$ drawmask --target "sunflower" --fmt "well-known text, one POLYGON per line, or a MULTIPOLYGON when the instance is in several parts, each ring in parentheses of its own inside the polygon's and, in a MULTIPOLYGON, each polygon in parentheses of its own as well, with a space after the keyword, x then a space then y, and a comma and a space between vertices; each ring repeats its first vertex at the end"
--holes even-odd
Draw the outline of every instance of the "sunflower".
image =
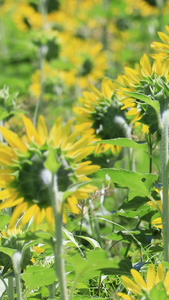
MULTIPOLYGON (((44 93, 43 98, 44 101, 48 101, 49 99, 53 99, 52 90, 59 80, 59 71, 51 67, 51 65, 47 62, 45 62, 44 67, 44 74, 45 85, 45 89, 44 93), (49 89, 49 94, 46 92, 48 92, 48 88, 49 89), (51 87, 49 88, 47 87, 51 87)), ((41 91, 41 71, 42 70, 38 69, 36 70, 35 70, 31 77, 31 84, 29 87, 30 94, 38 99, 40 95, 41 91)))
POLYGON ((24 4, 24 2, 16 6, 16 8, 13 16, 14 22, 15 22, 17 27, 22 31, 27 31, 31 29, 36 30, 40 29, 42 26, 43 25, 42 18, 41 14, 37 12, 26 2, 24 4))
MULTIPOLYGON (((121 104, 118 100, 114 91, 114 87, 111 80, 105 78, 102 82, 102 90, 101 92, 93 86, 91 86, 91 92, 83 92, 85 98, 79 97, 79 102, 83 105, 80 107, 75 107, 74 110, 77 115, 75 118, 76 123, 75 130, 80 132, 84 135, 94 135, 95 140, 110 139, 127 136, 128 128, 125 118, 124 114, 121 110, 121 104)), ((105 145, 99 145, 96 149, 96 153, 104 152, 111 148, 112 152, 115 153, 117 149, 120 150, 120 148, 104 144, 105 145)))
MULTIPOLYGON (((22 138, 18 137, 15 133, 4 127, 0 128, 2 134, 8 145, 0 143, 0 189, 0 199, 2 200, 0 204, 0 209, 11 207, 15 207, 12 214, 9 224, 9 228, 13 228, 18 222, 19 217, 19 225, 23 226, 32 218, 35 227, 42 222, 45 217, 50 228, 52 228, 53 218, 53 214, 50 199, 49 185, 51 180, 51 174, 49 170, 44 167, 48 156, 49 149, 53 151, 55 160, 57 161, 58 167, 56 174, 58 190, 62 194, 67 191, 72 184, 79 183, 88 183, 89 179, 87 176, 99 169, 99 166, 91 165, 90 161, 81 162, 82 159, 90 154, 94 149, 94 147, 84 147, 89 143, 89 138, 85 137, 78 138, 78 134, 74 132, 71 133, 72 125, 72 120, 68 121, 63 127, 61 118, 57 119, 48 135, 47 128, 43 116, 39 117, 36 130, 30 119, 23 115, 23 122, 27 133, 22 138)), ((88 197, 88 193, 94 192, 97 188, 89 184, 84 187, 82 186, 78 188, 63 201, 63 221, 66 222, 66 210, 68 209, 73 213, 78 214, 78 206, 77 208, 78 199, 83 199, 88 197)))
POLYGON ((89 40, 87 41, 82 42, 82 46, 79 50, 77 54, 78 57, 79 55, 81 59, 81 63, 78 67, 77 76, 77 82, 83 89, 89 87, 89 83, 95 84, 98 80, 103 77, 104 74, 108 67, 107 62, 106 52, 104 50, 103 52, 103 47, 101 43, 94 43, 93 41, 89 40))
POLYGON ((94 84, 100 80, 103 76, 108 67, 107 60, 107 54, 103 49, 103 45, 97 41, 81 39, 82 38, 73 37, 68 34, 61 34, 62 40, 62 47, 61 56, 63 60, 67 60, 74 70, 76 70, 76 84, 79 85, 83 89, 88 88, 90 84, 94 84))
POLYGON ((154 58, 159 57, 162 59, 166 59, 169 58, 169 26, 166 26, 167 34, 166 34, 162 32, 158 32, 158 34, 160 38, 163 43, 159 42, 153 42, 151 45, 151 47, 158 53, 156 54, 152 54, 153 59, 154 58))
POLYGON ((162 3, 161 7, 158 6, 158 1, 154 0, 136 0, 138 1, 132 0, 127 0, 127 3, 126 12, 131 14, 132 13, 137 14, 135 13, 140 13, 143 17, 155 15, 159 15, 162 13, 166 13, 166 8, 168 7, 167 3, 162 3))
POLYGON ((126 92, 136 92, 136 93, 148 96, 152 101, 159 101, 161 115, 166 108, 169 102, 168 98, 169 92, 169 77, 168 60, 162 63, 160 59, 156 59, 152 65, 152 67, 147 55, 145 53, 140 60, 140 64, 136 65, 135 69, 125 68, 125 72, 124 76, 120 76, 118 80, 122 86, 119 85, 119 89, 118 93, 124 106, 123 105, 122 109, 128 109, 128 112, 126 114, 130 119, 131 122, 137 122, 145 125, 145 132, 149 130, 152 134, 153 133, 158 130, 158 125, 157 116, 155 111, 150 105, 146 104, 142 101, 137 99, 137 95, 132 98, 128 96, 126 92))
MULTIPOLYGON (((147 280, 145 281, 139 272, 134 269, 131 269, 131 274, 134 280, 133 282, 130 278, 129 278, 125 276, 121 276, 124 286, 136 296, 138 297, 142 295, 147 296, 145 299, 151 299, 151 290, 156 287, 157 291, 159 292, 160 285, 159 285, 161 282, 166 293, 166 298, 168 294, 169 296, 169 283, 168 285, 169 279, 169 269, 167 272, 165 276, 164 275, 164 269, 162 265, 163 264, 159 264, 157 268, 157 271, 155 271, 155 266, 152 264, 150 264, 147 271, 147 280)), ((133 297, 131 297, 121 292, 117 294, 123 299, 133 299, 133 297)))

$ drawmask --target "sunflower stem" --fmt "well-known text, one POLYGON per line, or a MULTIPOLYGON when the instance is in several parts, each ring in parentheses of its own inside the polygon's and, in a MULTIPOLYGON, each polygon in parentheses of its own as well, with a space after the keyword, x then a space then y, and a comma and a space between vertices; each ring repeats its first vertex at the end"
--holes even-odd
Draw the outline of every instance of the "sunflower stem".
POLYGON ((21 287, 20 274, 16 273, 15 274, 16 288, 17 300, 22 300, 23 299, 22 296, 22 291, 21 287))
POLYGON ((12 259, 14 272, 15 276, 16 288, 17 300, 21 300, 23 299, 22 294, 22 290, 20 277, 21 267, 22 253, 18 251, 16 252, 15 252, 12 259))
POLYGON ((58 193, 57 182, 57 178, 55 174, 52 174, 51 191, 51 200, 55 224, 55 230, 56 242, 55 240, 54 245, 55 265, 56 275, 58 279, 60 288, 60 299, 64 300, 68 300, 67 289, 66 282, 65 265, 63 256, 64 252, 63 250, 62 229, 62 211, 60 211, 60 205, 58 193))
POLYGON ((161 163, 162 183, 163 188, 162 199, 162 213, 163 233, 164 253, 164 260, 168 262, 169 262, 169 208, 168 187, 168 164, 169 148, 168 144, 169 140, 169 110, 167 110, 163 113, 161 122, 162 126, 161 133, 160 155, 161 163))
MULTIPOLYGON (((38 114, 41 103, 43 99, 43 95, 45 90, 45 79, 44 62, 45 55, 44 52, 44 47, 42 44, 39 48, 39 52, 40 70, 40 89, 41 87, 40 94, 38 100, 36 104, 33 121, 34 126, 36 125, 38 114)), ((42 28, 42 32, 45 28, 46 24, 46 0, 41 0, 40 3, 39 8, 42 18, 43 25, 42 28)))
POLYGON ((13 281, 13 277, 9 276, 8 279, 8 285, 2 277, 1 279, 4 284, 5 285, 8 297, 9 300, 14 300, 14 290, 13 281))
POLYGON ((8 277, 8 287, 7 291, 8 297, 9 300, 14 300, 14 290, 13 281, 13 277, 8 277))

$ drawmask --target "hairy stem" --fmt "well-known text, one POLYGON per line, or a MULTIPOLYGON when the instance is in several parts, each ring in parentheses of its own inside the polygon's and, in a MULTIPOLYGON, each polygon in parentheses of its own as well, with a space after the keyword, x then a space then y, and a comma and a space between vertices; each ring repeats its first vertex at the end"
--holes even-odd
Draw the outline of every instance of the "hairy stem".
POLYGON ((162 130, 161 128, 162 133, 161 137, 160 154, 161 163, 162 183, 163 189, 162 210, 162 216, 163 232, 164 252, 164 260, 168 262, 169 262, 169 208, 168 187, 168 148, 169 136, 168 138, 169 132, 169 110, 167 110, 163 113, 161 125, 162 123, 162 130))
POLYGON ((10 300, 14 300, 14 290, 13 281, 13 277, 9 276, 8 279, 8 286, 7 290, 8 298, 10 300))
POLYGON ((21 278, 20 277, 21 267, 22 253, 18 251, 13 254, 12 263, 13 261, 13 266, 15 277, 16 288, 17 300, 21 300, 23 299, 22 294, 21 278))
POLYGON ((65 265, 63 255, 63 251, 62 230, 62 210, 60 209, 60 205, 58 193, 57 184, 57 179, 56 175, 52 174, 51 193, 51 200, 55 224, 55 231, 56 241, 54 241, 54 246, 55 264, 55 268, 57 277, 59 282, 60 292, 60 299, 64 300, 68 300, 67 289, 66 284, 65 265))

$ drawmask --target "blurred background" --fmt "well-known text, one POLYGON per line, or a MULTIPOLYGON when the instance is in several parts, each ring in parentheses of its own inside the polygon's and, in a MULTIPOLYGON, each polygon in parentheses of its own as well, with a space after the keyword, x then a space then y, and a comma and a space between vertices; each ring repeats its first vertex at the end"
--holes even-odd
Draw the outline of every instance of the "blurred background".
MULTIPOLYGON (((165 32, 165 26, 168 25, 169 5, 168 0, 60 0, 0 0, 0 88, 9 87, 9 92, 14 98, 17 92, 17 104, 29 117, 33 116, 37 102, 41 100, 39 112, 44 114, 50 126, 58 115, 66 121, 73 115, 72 107, 76 106, 78 97, 82 95, 83 91, 88 90, 91 84, 99 88, 101 80, 105 77, 116 79, 117 75, 123 72, 125 66, 134 67, 144 53, 151 54, 152 50, 150 46, 151 42, 159 40, 157 32, 161 31, 165 32)), ((16 126, 15 121, 11 122, 11 126, 16 126)))

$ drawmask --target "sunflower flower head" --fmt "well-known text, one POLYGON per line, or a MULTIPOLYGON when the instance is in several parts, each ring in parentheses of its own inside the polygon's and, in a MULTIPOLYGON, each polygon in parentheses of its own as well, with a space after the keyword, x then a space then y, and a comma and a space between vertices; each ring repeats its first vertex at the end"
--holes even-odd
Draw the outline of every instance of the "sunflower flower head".
MULTIPOLYGON (((14 251, 13 256, 14 257, 16 253, 20 253, 20 257, 19 255, 18 258, 20 262, 20 266, 23 270, 24 269, 28 266, 27 265, 31 263, 31 251, 30 247, 24 247, 26 243, 21 237, 22 233, 21 229, 15 227, 11 230, 8 229, 6 232, 1 231, 0 236, 0 240, 1 246, 5 249, 11 249, 11 251, 14 251)), ((12 257, 8 255, 8 251, 7 253, 3 252, 0 252, 0 263, 2 274, 3 275, 8 275, 12 272, 14 268, 13 261, 12 257)))
POLYGON ((155 271, 155 266, 152 264, 150 264, 147 271, 146 280, 145 280, 142 276, 137 270, 133 269, 131 269, 131 274, 134 280, 134 281, 126 276, 122 276, 121 278, 126 289, 132 293, 132 295, 130 296, 124 293, 118 293, 118 294, 121 298, 122 299, 143 299, 142 296, 144 296, 144 299, 152 299, 153 294, 159 292, 159 290, 167 297, 164 299, 168 299, 169 293, 169 283, 168 285, 169 277, 169 269, 166 274, 165 276, 164 273, 164 269, 162 265, 163 264, 159 264, 157 268, 157 271, 155 271))
MULTIPOLYGON (((82 105, 81 107, 75 107, 74 110, 77 115, 75 118, 76 121, 75 130, 87 135, 94 135, 95 140, 106 139, 110 139, 127 136, 128 132, 128 127, 125 119, 125 115, 121 108, 121 103, 119 102, 114 90, 112 82, 108 79, 103 79, 102 84, 102 90, 101 92, 93 86, 91 86, 91 92, 84 92, 84 98, 78 98, 82 105)), ((99 145, 95 152, 107 151, 110 147, 110 145, 99 145)), ((110 148, 114 154, 115 152, 115 148, 114 146, 110 148)))
POLYGON ((158 130, 158 125, 157 116, 155 110, 148 104, 143 101, 139 100, 137 94, 144 95, 149 97, 151 101, 158 101, 159 103, 161 116, 169 104, 169 80, 168 61, 162 62, 157 58, 151 66, 149 59, 145 53, 140 60, 140 64, 134 69, 129 68, 125 68, 125 73, 121 80, 123 80, 123 86, 125 87, 120 87, 119 91, 120 97, 123 93, 122 103, 125 105, 121 109, 129 109, 126 115, 130 118, 131 122, 139 122, 149 127, 149 132, 153 133, 158 130), (131 97, 129 93, 133 93, 133 91, 137 95, 131 97))
POLYGON ((166 26, 167 34, 166 34, 162 32, 158 32, 158 34, 162 42, 153 42, 151 45, 152 48, 157 52, 156 54, 152 54, 152 57, 156 59, 158 57, 160 57, 160 59, 168 59, 169 57, 169 26, 166 26))
POLYGON ((9 228, 13 228, 20 218, 19 223, 22 227, 32 219, 35 227, 42 222, 45 217, 50 228, 52 227, 53 219, 53 214, 50 199, 50 192, 51 174, 49 170, 45 167, 48 160, 49 153, 53 160, 53 165, 57 165, 55 177, 57 188, 62 198, 61 205, 63 212, 63 221, 66 222, 66 209, 78 215, 78 206, 77 208, 78 199, 83 199, 88 197, 88 193, 94 192, 97 188, 89 184, 84 187, 81 184, 90 182, 87 176, 88 175, 98 170, 100 166, 92 165, 90 161, 80 162, 94 150, 94 146, 85 147, 89 142, 87 138, 79 138, 77 133, 71 132, 72 126, 72 120, 68 121, 63 127, 61 118, 57 119, 49 134, 43 116, 38 117, 37 130, 33 125, 30 119, 23 115, 23 120, 26 130, 25 136, 21 139, 13 132, 3 127, 0 129, 2 134, 8 145, 4 144, 0 144, 0 163, 1 167, 0 178, 0 185, 1 189, 0 194, 1 203, 0 204, 0 209, 11 207, 15 207, 9 224, 9 228), (68 191, 73 184, 78 184, 79 187, 73 189, 73 192, 69 192, 65 198, 64 193, 68 191))

